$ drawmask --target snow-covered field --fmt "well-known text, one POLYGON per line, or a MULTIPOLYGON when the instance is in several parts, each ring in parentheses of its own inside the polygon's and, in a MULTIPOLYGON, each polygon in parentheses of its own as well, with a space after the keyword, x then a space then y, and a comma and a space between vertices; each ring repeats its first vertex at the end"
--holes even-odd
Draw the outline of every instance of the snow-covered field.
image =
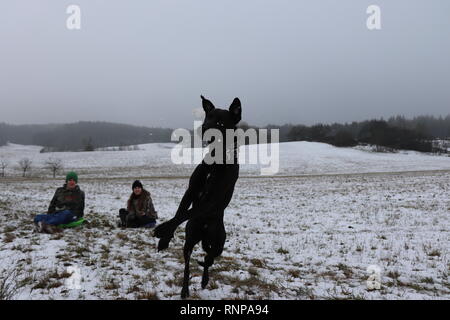
MULTIPOLYGON (((196 247, 191 264, 191 299, 449 299, 450 199, 449 195, 450 158, 410 152, 383 154, 348 148, 337 148, 321 143, 293 142, 280 144, 280 172, 274 176, 261 176, 259 165, 243 165, 233 198, 225 214, 227 240, 224 252, 211 269, 210 284, 202 291, 200 284, 202 270, 195 261, 204 258, 200 246, 196 247), (367 284, 370 268, 380 270, 380 290, 369 290, 367 284)), ((150 230, 120 229, 116 227, 118 209, 125 206, 134 178, 140 178, 151 193, 161 222, 172 217, 185 190, 193 165, 174 165, 170 160, 172 144, 151 144, 139 146, 141 150, 40 154, 40 147, 12 145, 0 147, 0 158, 9 163, 5 178, 0 178, 0 284, 7 282, 16 299, 179 299, 183 269, 182 249, 184 225, 180 227, 168 250, 158 253, 150 230), (90 224, 78 229, 65 230, 63 234, 50 235, 32 233, 32 219, 35 213, 45 212, 55 189, 64 182, 61 174, 54 180, 43 164, 50 157, 60 158, 66 170, 78 170, 80 187, 86 192, 86 216, 90 224), (27 156, 34 162, 31 174, 23 179, 16 163, 27 156)))
MULTIPOLYGON (((196 164, 174 165, 171 160, 171 153, 175 144, 165 143, 150 144, 140 145, 140 150, 128 151, 67 152, 51 153, 39 153, 42 147, 34 146, 24 146, 12 144, 0 148, 0 159, 7 162, 9 175, 20 176, 21 172, 18 163, 21 159, 28 158, 32 161, 32 170, 27 175, 32 178, 51 177, 51 172, 45 168, 45 162, 51 158, 56 158, 61 160, 66 169, 76 169, 83 178, 115 177, 183 177, 189 177, 196 164)), ((276 175, 313 175, 347 173, 354 173, 443 170, 450 170, 450 156, 436 156, 410 151, 404 151, 397 153, 377 153, 351 148, 339 148, 323 143, 299 142, 279 143, 279 171, 276 175)), ((240 156, 240 168, 241 176, 260 176, 261 170, 269 165, 250 164, 249 154, 257 154, 262 152, 258 146, 241 147, 240 156)))

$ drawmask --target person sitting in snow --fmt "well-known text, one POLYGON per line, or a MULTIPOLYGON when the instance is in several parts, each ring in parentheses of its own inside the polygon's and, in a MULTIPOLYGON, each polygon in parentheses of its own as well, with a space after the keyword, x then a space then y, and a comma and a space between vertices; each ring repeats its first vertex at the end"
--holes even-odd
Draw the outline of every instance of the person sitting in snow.
POLYGON ((120 219, 119 226, 122 227, 144 227, 151 228, 155 227, 156 223, 157 216, 150 193, 145 189, 140 181, 136 180, 132 185, 132 190, 133 190, 127 203, 127 209, 123 208, 119 210, 119 215, 120 219))
POLYGON ((73 222, 83 217, 85 205, 85 194, 78 185, 78 176, 76 172, 69 172, 66 176, 65 184, 57 189, 50 203, 47 214, 38 214, 34 219, 35 226, 37 232, 45 232, 52 233, 56 230, 51 226, 56 226, 73 222))

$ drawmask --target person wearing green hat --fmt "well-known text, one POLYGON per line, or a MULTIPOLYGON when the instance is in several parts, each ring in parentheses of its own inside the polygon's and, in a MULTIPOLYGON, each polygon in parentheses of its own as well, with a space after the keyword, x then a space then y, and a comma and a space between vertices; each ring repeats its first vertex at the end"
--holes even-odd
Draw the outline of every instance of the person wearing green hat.
POLYGON ((79 219, 84 216, 85 198, 85 194, 78 185, 78 174, 72 171, 67 173, 65 183, 62 187, 58 187, 50 203, 47 214, 36 215, 34 222, 36 227, 36 231, 43 232, 50 229, 48 226, 55 226, 70 223, 79 219))

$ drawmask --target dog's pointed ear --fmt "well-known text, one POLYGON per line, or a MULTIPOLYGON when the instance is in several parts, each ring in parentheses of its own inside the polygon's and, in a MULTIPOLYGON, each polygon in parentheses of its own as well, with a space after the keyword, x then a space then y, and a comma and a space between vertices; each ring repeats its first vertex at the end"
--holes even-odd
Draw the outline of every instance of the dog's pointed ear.
POLYGON ((212 102, 205 98, 203 97, 205 96, 201 95, 203 110, 204 108, 205 113, 207 113, 215 109, 215 107, 212 103, 212 102))
POLYGON ((236 124, 241 120, 241 116, 242 112, 241 103, 239 99, 237 98, 235 98, 229 108, 229 112, 230 112, 236 124))

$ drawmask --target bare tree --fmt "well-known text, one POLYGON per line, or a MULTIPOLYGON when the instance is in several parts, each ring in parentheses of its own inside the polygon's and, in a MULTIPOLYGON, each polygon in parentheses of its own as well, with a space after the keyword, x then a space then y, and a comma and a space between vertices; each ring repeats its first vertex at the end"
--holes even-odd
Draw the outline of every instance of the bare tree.
POLYGON ((0 161, 0 169, 2 170, 1 173, 1 177, 5 177, 5 170, 8 166, 9 164, 5 159, 1 158, 0 161))
POLYGON ((22 170, 23 174, 22 176, 25 177, 27 170, 28 172, 31 168, 32 160, 31 160, 28 158, 24 158, 19 161, 19 165, 22 170))
POLYGON ((63 169, 63 167, 62 160, 58 158, 53 158, 51 157, 45 162, 46 168, 50 170, 52 172, 53 176, 53 178, 55 178, 57 173, 61 170, 63 169))

